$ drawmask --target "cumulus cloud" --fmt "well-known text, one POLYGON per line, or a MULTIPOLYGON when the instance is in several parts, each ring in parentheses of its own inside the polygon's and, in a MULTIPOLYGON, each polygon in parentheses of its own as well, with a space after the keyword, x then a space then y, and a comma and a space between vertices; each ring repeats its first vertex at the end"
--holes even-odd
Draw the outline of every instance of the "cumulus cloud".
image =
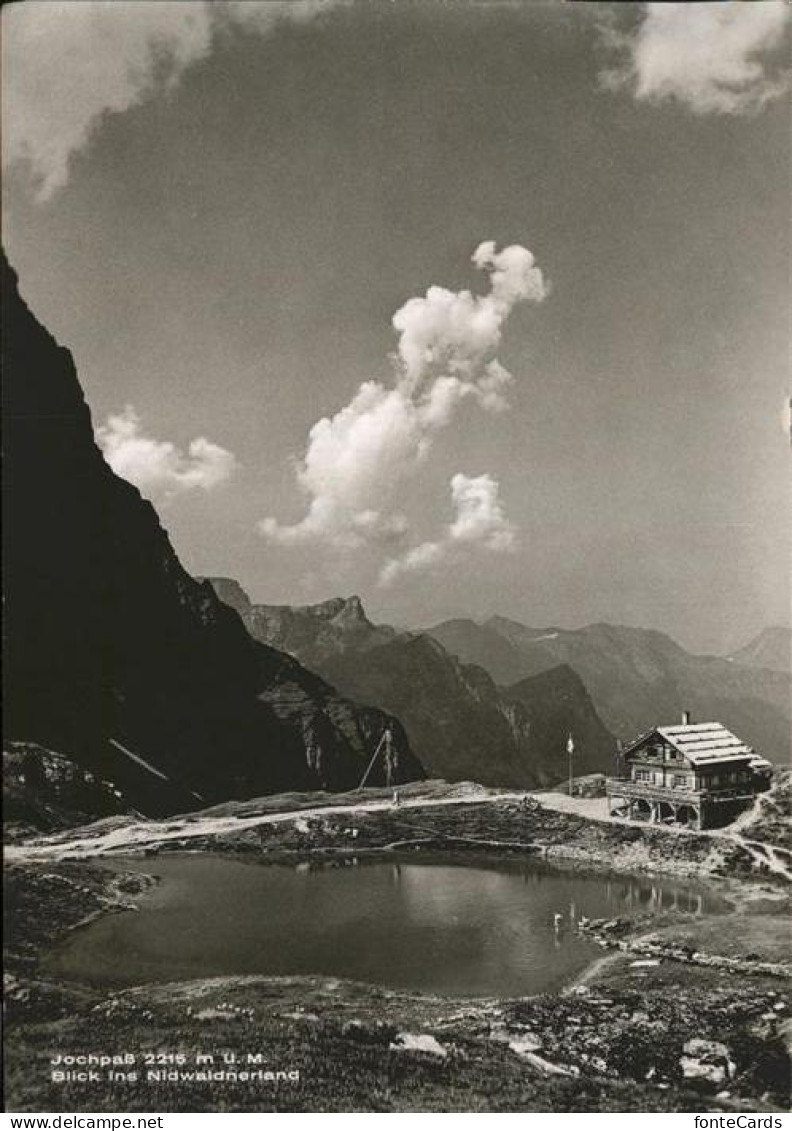
POLYGON ((393 315, 392 324, 399 334, 398 353, 402 363, 407 384, 414 389, 419 388, 423 380, 432 378, 440 371, 464 380, 482 369, 495 395, 508 376, 496 362, 494 370, 489 363, 500 342, 503 323, 517 302, 529 300, 540 301, 546 296, 546 285, 530 251, 519 245, 509 246, 498 254, 494 241, 484 241, 474 252, 472 260, 476 267, 490 273, 490 293, 484 296, 475 296, 469 291, 452 292, 440 286, 430 286, 425 296, 412 298, 393 315))
POLYGON ((515 540, 514 527, 506 518, 498 497, 499 484, 490 474, 483 474, 477 477, 470 477, 458 472, 451 480, 452 501, 456 511, 456 518, 449 528, 448 535, 451 542, 466 543, 478 543, 489 549, 500 551, 511 549, 515 540))
POLYGON ((498 412, 506 406, 505 390, 513 377, 493 354, 501 340, 502 326, 516 304, 531 300, 539 303, 547 294, 547 287, 530 251, 515 245, 498 252, 493 242, 485 242, 474 251, 473 264, 489 274, 490 290, 480 297, 467 290, 453 292, 433 285, 422 297, 412 298, 393 315, 393 325, 399 336, 391 384, 370 380, 361 385, 349 403, 332 416, 319 420, 310 430, 304 457, 297 469, 298 484, 308 499, 308 511, 298 523, 285 526, 270 516, 258 524, 259 531, 270 540, 284 545, 299 545, 316 539, 338 548, 355 549, 367 543, 400 541, 406 533, 409 523, 396 504, 400 489, 425 461, 438 432, 448 425, 459 406, 467 400, 487 412, 498 412))
POLYGON ((627 34, 610 22, 600 29, 606 46, 614 52, 618 62, 601 76, 607 87, 628 87, 639 100, 658 103, 669 100, 679 101, 698 114, 741 114, 755 112, 788 90, 790 73, 782 71, 778 54, 790 21, 790 6, 781 0, 748 3, 730 0, 716 3, 646 3, 638 28, 627 34))
POLYGON ((41 202, 68 182, 70 156, 88 146, 104 115, 126 111, 158 91, 176 85, 187 67, 209 55, 222 32, 233 27, 265 36, 282 21, 305 22, 347 0, 111 0, 28 0, 5 6, 2 17, 3 121, 5 163, 27 162, 41 202))
POLYGON ((516 530, 506 516, 499 498, 499 483, 488 473, 472 478, 457 472, 450 481, 452 503, 456 516, 448 526, 441 540, 425 542, 386 562, 380 573, 380 585, 388 586, 403 575, 427 570, 454 559, 462 547, 476 547, 490 552, 503 553, 513 549, 516 542, 516 530))
POLYGON ((173 443, 154 439, 142 433, 141 420, 134 408, 128 405, 120 414, 110 414, 105 425, 99 427, 96 432, 97 441, 107 461, 117 474, 134 484, 149 497, 167 499, 177 494, 196 489, 209 491, 229 478, 237 466, 235 457, 232 453, 203 437, 191 440, 186 454, 178 449, 173 443))

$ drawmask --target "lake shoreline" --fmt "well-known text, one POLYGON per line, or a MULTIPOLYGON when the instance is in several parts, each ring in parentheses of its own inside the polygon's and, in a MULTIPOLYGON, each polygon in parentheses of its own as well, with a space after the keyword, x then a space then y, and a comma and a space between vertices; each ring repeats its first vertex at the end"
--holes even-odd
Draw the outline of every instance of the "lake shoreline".
POLYGON ((147 858, 102 858, 99 866, 133 880, 143 867, 158 881, 137 901, 140 915, 94 927, 87 937, 62 943, 44 962, 44 974, 123 988, 141 981, 232 974, 290 975, 316 973, 445 996, 511 996, 560 991, 567 981, 591 962, 599 941, 584 925, 619 915, 642 925, 655 917, 649 907, 685 915, 727 915, 735 909, 725 893, 684 882, 565 869, 538 860, 444 851, 277 860, 209 852, 167 853, 147 858))
MULTIPOLYGON (((15 936, 8 940, 7 1086, 14 1111, 59 1110, 67 1101, 71 1110, 214 1110, 219 1098, 232 1110, 394 1110, 533 1111, 784 1110, 788 1088, 784 1035, 789 1032, 787 983, 741 966, 740 973, 608 948, 561 991, 518 999, 451 998, 321 977, 229 976, 106 990, 41 977, 38 956, 86 919, 132 908, 150 886, 160 852, 213 852, 247 862, 342 866, 343 858, 393 859, 392 843, 405 813, 386 808, 356 816, 353 828, 347 814, 284 819, 260 828, 134 847, 140 880, 117 874, 109 852, 92 858, 8 862, 15 936), (87 1049, 100 1035, 105 1043, 139 1050, 205 1041, 209 1017, 215 1042, 240 1049, 254 1038, 301 1066, 301 1084, 264 1094, 229 1083, 207 1088, 156 1083, 142 1087, 60 1090, 48 1080, 43 1051, 56 1024, 60 1048, 87 1049), (721 1088, 684 1075, 680 1065, 691 1039, 725 1043, 737 1068, 721 1088), (418 1037, 432 1038, 444 1051, 426 1051, 418 1037)), ((549 868, 625 877, 629 860, 646 880, 657 862, 657 830, 616 829, 614 838, 576 817, 525 809, 517 803, 478 806, 468 803, 420 815, 435 835, 486 830, 491 840, 542 835, 550 846, 549 868), (613 839, 627 850, 613 852, 613 839)), ((773 933, 788 908, 788 892, 775 878, 757 877, 743 860, 737 875, 713 876, 711 846, 688 838, 682 878, 716 883, 733 907, 706 942, 730 940, 735 954, 778 944, 773 933)), ((664 945, 697 943, 684 920, 651 914, 635 924, 627 943, 659 931, 664 945)), ((482 863, 521 858, 493 847, 476 855, 482 863)), ((463 862, 467 853, 446 839, 443 854, 463 862)), ((659 880, 680 872, 654 867, 659 880)))

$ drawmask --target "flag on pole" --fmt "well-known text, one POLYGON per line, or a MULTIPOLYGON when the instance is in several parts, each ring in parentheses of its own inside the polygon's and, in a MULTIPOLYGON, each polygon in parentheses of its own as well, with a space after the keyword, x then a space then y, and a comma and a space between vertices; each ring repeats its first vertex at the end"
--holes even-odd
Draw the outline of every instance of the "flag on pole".
POLYGON ((567 740, 566 749, 570 755, 574 753, 575 748, 572 734, 570 733, 567 740))

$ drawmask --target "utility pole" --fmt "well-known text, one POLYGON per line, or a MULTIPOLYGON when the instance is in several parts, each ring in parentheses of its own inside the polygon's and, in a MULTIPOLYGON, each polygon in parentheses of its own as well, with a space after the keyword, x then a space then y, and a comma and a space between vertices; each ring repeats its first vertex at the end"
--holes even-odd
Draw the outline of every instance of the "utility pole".
POLYGON ((382 734, 366 770, 357 788, 362 790, 373 768, 380 751, 384 749, 384 768, 386 784, 389 788, 393 782, 393 776, 398 766, 398 753, 393 741, 391 728, 387 725, 382 734))
POLYGON ((384 732, 384 761, 386 781, 386 786, 391 787, 394 781, 392 781, 395 768, 395 753, 392 742, 392 732, 388 726, 384 732))
POLYGON ((373 767, 382 746, 386 739, 385 736, 385 732, 383 732, 365 772, 357 788, 362 789, 373 767))
POLYGON ((573 797, 573 768, 574 742, 572 734, 570 731, 566 746, 569 762, 569 796, 573 797))

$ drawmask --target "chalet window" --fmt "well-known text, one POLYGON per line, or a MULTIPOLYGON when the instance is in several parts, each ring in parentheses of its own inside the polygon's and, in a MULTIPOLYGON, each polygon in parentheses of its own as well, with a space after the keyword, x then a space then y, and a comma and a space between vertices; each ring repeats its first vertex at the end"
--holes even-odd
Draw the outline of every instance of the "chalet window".
POLYGON ((654 778, 654 773, 650 770, 637 769, 635 773, 635 781, 652 782, 654 778))
POLYGON ((689 776, 682 774, 673 774, 673 786, 676 788, 683 788, 688 786, 690 782, 689 776))

